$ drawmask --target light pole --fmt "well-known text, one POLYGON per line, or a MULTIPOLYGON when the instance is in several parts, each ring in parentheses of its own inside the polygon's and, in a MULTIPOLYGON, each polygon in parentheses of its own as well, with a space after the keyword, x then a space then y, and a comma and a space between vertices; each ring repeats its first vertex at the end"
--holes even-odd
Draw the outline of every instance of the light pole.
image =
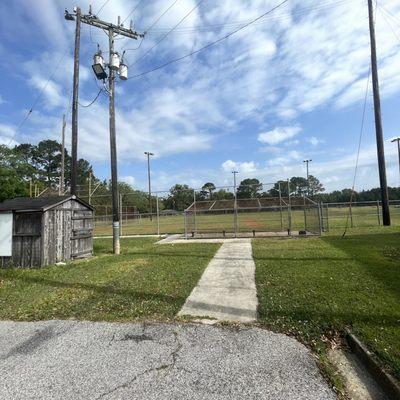
POLYGON ((152 221, 152 212, 151 193, 151 181, 150 162, 150 156, 153 156, 154 154, 155 153, 148 152, 144 152, 145 155, 147 155, 147 159, 148 175, 148 185, 149 203, 149 207, 150 221, 152 221))
POLYGON ((235 238, 237 235, 237 202, 236 183, 236 176, 238 173, 238 171, 233 170, 232 172, 234 179, 234 232, 235 238))
POLYGON ((309 186, 310 188, 309 181, 309 163, 312 162, 312 159, 307 159, 302 161, 304 162, 302 163, 306 163, 306 168, 307 184, 307 194, 309 197, 309 186))
POLYGON ((398 153, 399 163, 399 175, 400 173, 400 137, 398 137, 391 140, 392 143, 397 142, 398 153))

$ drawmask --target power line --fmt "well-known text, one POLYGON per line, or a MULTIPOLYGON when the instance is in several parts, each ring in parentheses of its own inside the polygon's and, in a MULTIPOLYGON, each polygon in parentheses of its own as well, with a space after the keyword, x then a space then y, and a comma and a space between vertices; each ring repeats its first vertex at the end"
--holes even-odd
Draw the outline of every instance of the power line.
POLYGON ((20 130, 32 113, 37 104, 42 97, 42 96, 50 81, 51 81, 62 62, 67 53, 68 53, 69 49, 67 48, 58 61, 55 65, 55 66, 51 74, 43 86, 40 90, 38 94, 27 113, 21 121, 16 130, 10 139, 7 145, 7 146, 11 146, 10 145, 20 130))
POLYGON ((103 90, 101 87, 99 91, 95 97, 89 104, 85 105, 82 104, 78 102, 78 104, 82 107, 87 108, 94 104, 97 100, 103 90))
MULTIPOLYGON (((297 16, 310 13, 310 12, 322 10, 326 8, 336 6, 342 4, 347 4, 350 0, 337 0, 333 1, 328 1, 322 2, 315 6, 306 7, 288 12, 283 13, 272 16, 269 18, 258 22, 263 23, 267 20, 272 19, 289 18, 293 16, 297 16)), ((239 21, 222 24, 212 24, 199 26, 189 27, 182 27, 175 30, 175 33, 191 33, 211 31, 217 28, 232 28, 239 27, 244 24, 252 21, 250 20, 242 20, 244 21, 239 21)), ((148 29, 146 33, 161 33, 170 29, 165 27, 152 30, 148 29)))
MULTIPOLYGON (((144 32, 146 35, 148 31, 157 24, 162 17, 176 4, 178 0, 175 0, 154 22, 150 25, 150 27, 145 30, 144 32)), ((144 37, 143 37, 139 45, 135 48, 130 49, 126 49, 125 52, 139 49, 143 43, 144 37)))
POLYGON ((144 0, 140 0, 136 5, 131 11, 128 15, 122 22, 122 24, 128 19, 141 4, 141 2, 142 4, 144 0))
POLYGON ((157 46, 172 32, 187 18, 192 14, 192 12, 196 10, 204 0, 200 0, 180 21, 172 28, 158 41, 146 52, 138 59, 129 66, 131 66, 136 64, 140 61, 148 54, 157 46))
POLYGON ((217 44, 225 40, 256 22, 265 16, 273 12, 280 7, 290 0, 284 0, 276 6, 244 25, 239 28, 216 40, 204 46, 185 55, 171 60, 154 68, 133 76, 127 79, 132 79, 140 77, 148 74, 163 68, 169 65, 182 60, 200 52, 217 44))
MULTIPOLYGON (((384 8, 380 7, 379 6, 379 10, 381 11, 381 14, 385 20, 392 32, 398 41, 400 42, 400 38, 397 34, 396 32, 392 26, 390 22, 383 11, 385 11, 386 12, 384 8)), ((389 15, 391 14, 386 14, 389 15)))
POLYGON ((106 0, 102 5, 98 11, 97 11, 96 15, 98 15, 109 2, 111 0, 106 0))

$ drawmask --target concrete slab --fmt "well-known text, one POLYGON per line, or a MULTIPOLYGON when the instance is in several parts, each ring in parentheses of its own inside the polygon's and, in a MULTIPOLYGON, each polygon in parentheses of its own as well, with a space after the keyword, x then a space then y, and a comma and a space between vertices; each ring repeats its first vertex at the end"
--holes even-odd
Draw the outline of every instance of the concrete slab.
POLYGON ((252 254, 251 239, 238 239, 240 240, 225 241, 207 267, 197 285, 193 290, 178 314, 180 316, 190 315, 196 317, 205 317, 234 322, 251 322, 257 320, 257 308, 258 304, 255 281, 255 266, 252 254))
POLYGON ((127 324, 66 321, 31 322, 0 322, 0 400, 51 400, 55 399, 72 400, 80 399, 103 400, 129 399, 134 400, 244 400, 334 400, 336 396, 321 375, 310 351, 293 338, 256 328, 232 328, 194 324, 127 324))

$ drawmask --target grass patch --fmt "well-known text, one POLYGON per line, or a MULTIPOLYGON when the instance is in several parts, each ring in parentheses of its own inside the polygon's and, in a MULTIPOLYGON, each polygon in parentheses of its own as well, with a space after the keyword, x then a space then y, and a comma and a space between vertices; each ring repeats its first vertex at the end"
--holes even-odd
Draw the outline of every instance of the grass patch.
POLYGON ((256 264, 256 278, 260 307, 260 320, 263 325, 271 329, 291 334, 310 345, 318 352, 324 352, 324 343, 348 327, 376 354, 388 371, 400 378, 400 230, 400 228, 374 228, 352 229, 343 240, 339 232, 316 238, 280 240, 276 239, 267 240, 257 239, 253 240, 253 251, 256 264))
POLYGON ((203 244, 179 245, 155 245, 155 239, 151 238, 121 239, 122 254, 118 256, 111 255, 112 243, 110 239, 95 240, 95 258, 71 263, 65 266, 52 266, 40 269, 16 269, 0 270, 0 319, 19 320, 76 319, 100 321, 130 321, 140 319, 168 319, 174 317, 199 279, 204 269, 217 250, 218 245, 203 244))

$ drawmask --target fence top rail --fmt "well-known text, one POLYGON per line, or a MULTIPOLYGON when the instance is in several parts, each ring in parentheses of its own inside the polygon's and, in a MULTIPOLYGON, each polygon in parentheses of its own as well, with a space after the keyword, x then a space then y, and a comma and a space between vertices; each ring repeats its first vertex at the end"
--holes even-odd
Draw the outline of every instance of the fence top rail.
MULTIPOLYGON (((377 204, 381 205, 381 201, 379 200, 371 200, 367 201, 355 201, 351 202, 352 207, 353 206, 362 205, 377 205, 377 204)), ((345 202, 322 202, 323 205, 334 206, 347 206, 351 205, 349 201, 345 202)), ((393 199, 395 200, 389 200, 389 204, 400 204, 400 200, 399 200, 393 199)))

